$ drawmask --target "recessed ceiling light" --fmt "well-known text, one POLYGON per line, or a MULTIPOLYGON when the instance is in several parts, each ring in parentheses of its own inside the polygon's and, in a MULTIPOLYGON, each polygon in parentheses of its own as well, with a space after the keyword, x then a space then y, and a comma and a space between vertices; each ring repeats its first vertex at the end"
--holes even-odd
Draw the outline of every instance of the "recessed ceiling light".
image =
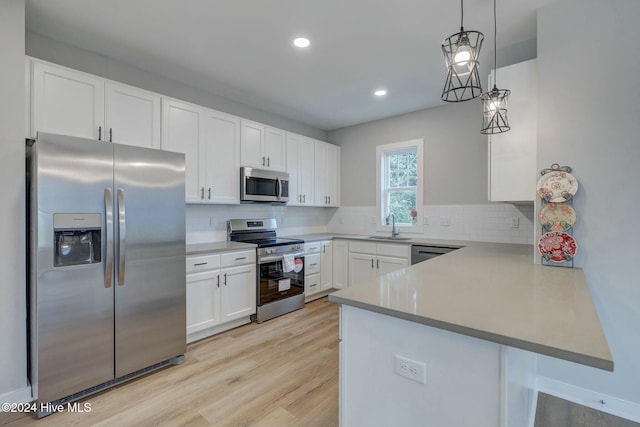
POLYGON ((309 46, 310 44, 310 40, 306 38, 302 37, 298 38, 296 38, 293 42, 293 44, 297 47, 301 48, 305 48, 309 46))
POLYGON ((383 89, 379 89, 379 90, 374 91, 374 95, 378 97, 382 97, 386 95, 387 93, 387 91, 383 89))

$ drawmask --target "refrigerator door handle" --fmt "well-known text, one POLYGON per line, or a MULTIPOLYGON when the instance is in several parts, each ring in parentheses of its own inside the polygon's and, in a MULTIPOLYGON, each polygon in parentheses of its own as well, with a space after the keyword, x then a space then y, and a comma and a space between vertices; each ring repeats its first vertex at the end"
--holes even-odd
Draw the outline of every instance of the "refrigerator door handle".
POLYGON ((113 197, 111 188, 105 188, 104 191, 105 215, 106 255, 104 276, 105 280, 104 283, 105 288, 110 288, 113 281, 113 207, 113 197))
POLYGON ((118 285, 123 286, 125 283, 125 265, 126 229, 125 206, 124 189, 120 188, 117 191, 118 213, 118 281, 118 285))

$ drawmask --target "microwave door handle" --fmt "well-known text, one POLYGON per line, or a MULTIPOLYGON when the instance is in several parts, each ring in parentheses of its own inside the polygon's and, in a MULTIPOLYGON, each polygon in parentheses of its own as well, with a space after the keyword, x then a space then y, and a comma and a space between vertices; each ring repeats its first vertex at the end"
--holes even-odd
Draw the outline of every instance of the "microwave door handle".
POLYGON ((125 252, 126 242, 126 226, 124 190, 121 188, 117 190, 118 214, 118 285, 123 286, 125 283, 125 260, 126 256, 125 252))
POLYGON ((110 288, 113 280, 113 197, 111 188, 105 188, 104 191, 105 215, 106 257, 104 270, 104 284, 105 288, 110 288))
POLYGON ((277 179, 276 196, 276 197, 279 201, 282 191, 282 182, 279 176, 277 179))

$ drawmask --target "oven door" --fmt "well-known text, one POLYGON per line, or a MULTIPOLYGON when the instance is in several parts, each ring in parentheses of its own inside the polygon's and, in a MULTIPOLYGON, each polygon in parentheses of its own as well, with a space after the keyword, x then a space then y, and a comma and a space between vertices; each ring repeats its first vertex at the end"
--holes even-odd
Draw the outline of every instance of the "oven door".
POLYGON ((292 254, 296 266, 293 270, 285 272, 283 267, 284 259, 282 255, 262 257, 259 261, 258 298, 257 306, 288 298, 292 296, 304 293, 304 252, 292 254))

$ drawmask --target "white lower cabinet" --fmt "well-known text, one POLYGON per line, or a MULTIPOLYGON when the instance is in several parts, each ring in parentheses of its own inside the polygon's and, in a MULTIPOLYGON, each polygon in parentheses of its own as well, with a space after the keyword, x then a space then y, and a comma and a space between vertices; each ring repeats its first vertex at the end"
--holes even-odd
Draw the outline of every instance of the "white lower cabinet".
POLYGON ((410 249, 409 245, 368 242, 353 241, 349 242, 348 267, 349 286, 371 279, 408 266, 409 265, 410 249))
POLYGON ((212 254, 187 256, 186 286, 187 290, 187 342, 192 342, 237 326, 250 322, 250 316, 256 312, 256 275, 255 250, 246 250, 212 254))
POLYGON ((310 242, 305 244, 305 296, 309 302, 309 296, 317 295, 316 298, 326 295, 329 290, 333 288, 333 266, 332 241, 327 240, 325 241, 310 242))
POLYGON ((338 289, 342 289, 347 287, 349 278, 348 271, 349 260, 348 245, 348 241, 346 240, 335 239, 332 243, 333 283, 333 288, 338 289))

